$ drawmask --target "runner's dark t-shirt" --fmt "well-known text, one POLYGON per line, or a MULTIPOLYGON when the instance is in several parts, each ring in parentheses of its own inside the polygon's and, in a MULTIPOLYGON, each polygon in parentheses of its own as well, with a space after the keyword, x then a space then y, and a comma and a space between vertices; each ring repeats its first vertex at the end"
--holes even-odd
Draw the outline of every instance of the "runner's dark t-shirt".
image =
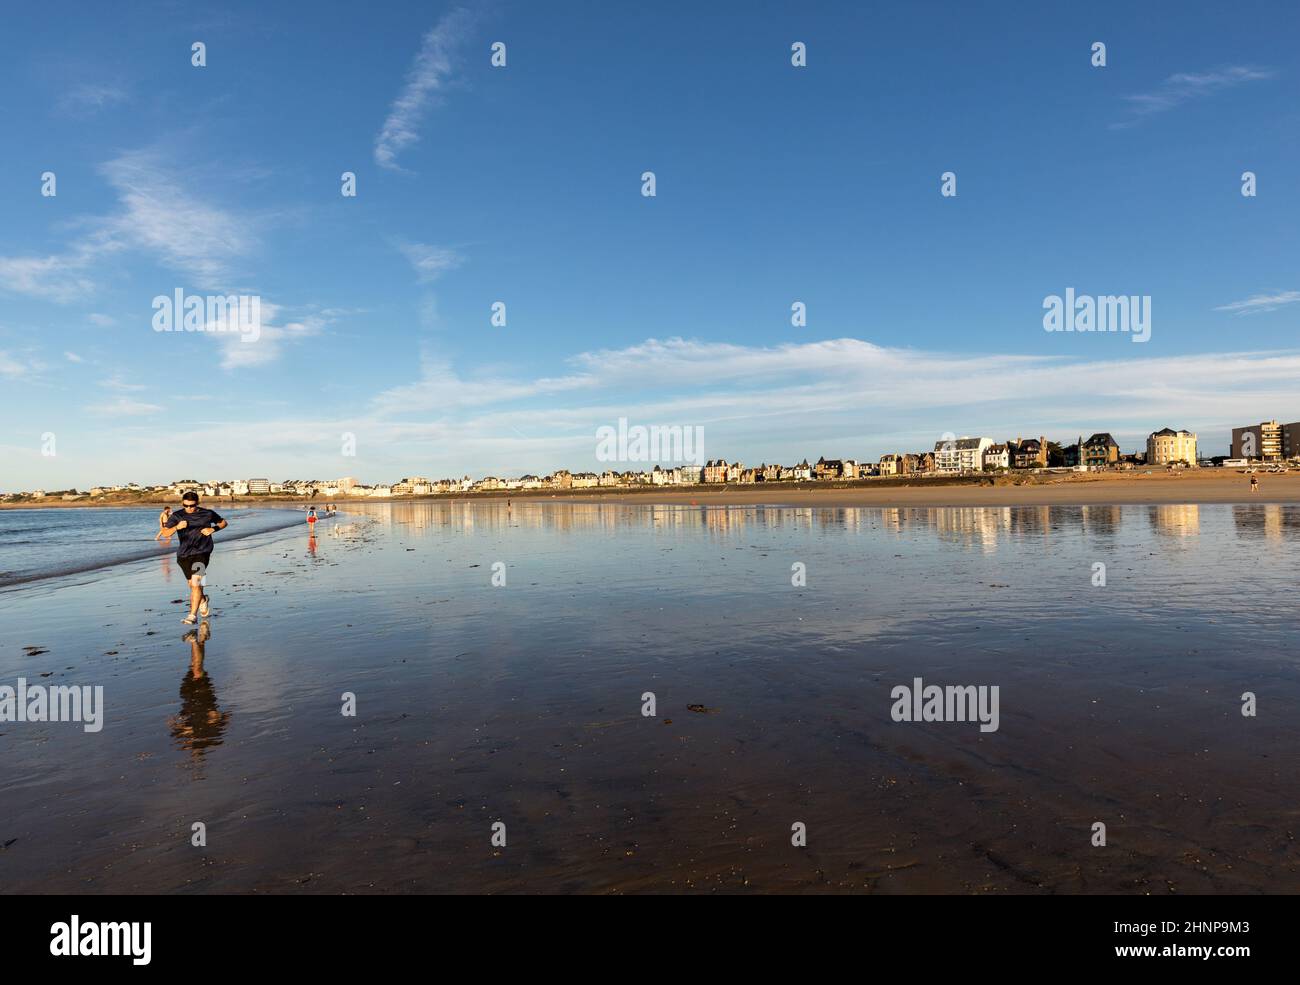
POLYGON ((200 531, 205 528, 213 527, 224 519, 215 512, 200 506, 191 514, 182 509, 174 511, 163 526, 174 529, 181 520, 186 521, 186 527, 178 532, 177 557, 187 557, 210 553, 213 549, 213 541, 211 537, 202 535, 200 531))

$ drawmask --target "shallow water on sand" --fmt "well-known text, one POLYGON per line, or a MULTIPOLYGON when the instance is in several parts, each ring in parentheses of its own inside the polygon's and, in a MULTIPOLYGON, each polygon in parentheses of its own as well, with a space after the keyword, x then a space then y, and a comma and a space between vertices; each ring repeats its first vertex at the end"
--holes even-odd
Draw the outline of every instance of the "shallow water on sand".
MULTIPOLYGON (((0 511, 0 588, 51 577, 78 574, 131 561, 175 554, 177 540, 157 540, 159 509, 155 507, 57 508, 10 509, 0 511)), ((232 523, 224 538, 229 542, 304 523, 303 513, 291 508, 228 506, 214 502, 208 505, 232 523)))
POLYGON ((216 611, 205 643, 182 640, 183 579, 169 558, 108 569, 93 579, 42 581, 0 593, 0 683, 103 684, 107 724, 93 735, 70 723, 0 723, 0 891, 284 891, 341 892, 458 891, 1295 892, 1300 683, 1292 584, 1300 553, 1300 506, 1214 506, 847 509, 558 504, 537 501, 353 506, 310 541, 297 529, 217 550, 209 578, 216 611), (919 677, 927 683, 999 686, 1000 728, 984 734, 976 723, 894 723, 890 689, 919 677), (807 824, 807 848, 791 846, 793 823, 807 824), (1258 716, 1241 715, 1244 691, 1257 695, 1258 716), (206 824, 207 847, 191 846, 193 823, 206 824), (356 695, 356 717, 340 714, 344 691, 356 695), (490 844, 495 821, 506 824, 506 847, 490 844), (1106 824, 1107 846, 1092 847, 1094 822, 1106 824), (654 692, 657 715, 642 717, 643 693, 654 692), (791 585, 794 564, 806 566, 806 586, 791 585))

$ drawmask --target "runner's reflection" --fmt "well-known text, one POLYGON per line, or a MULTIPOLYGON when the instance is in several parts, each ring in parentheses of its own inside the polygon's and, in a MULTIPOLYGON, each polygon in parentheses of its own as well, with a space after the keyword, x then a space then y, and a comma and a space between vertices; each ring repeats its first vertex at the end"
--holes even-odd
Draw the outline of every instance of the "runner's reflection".
POLYGON ((232 715, 219 711, 213 683, 204 668, 205 646, 211 634, 210 624, 206 620, 196 629, 190 630, 183 639, 191 644, 191 664, 180 686, 181 707, 179 713, 169 720, 170 730, 179 747, 190 751, 193 760, 200 761, 208 748, 219 745, 232 715))

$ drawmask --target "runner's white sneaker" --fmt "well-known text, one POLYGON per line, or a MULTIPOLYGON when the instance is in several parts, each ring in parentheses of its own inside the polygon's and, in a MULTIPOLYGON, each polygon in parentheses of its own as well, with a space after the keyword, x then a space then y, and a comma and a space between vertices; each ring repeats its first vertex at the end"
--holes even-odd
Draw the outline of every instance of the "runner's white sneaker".
POLYGON ((188 615, 182 619, 182 623, 186 625, 194 625, 198 621, 195 615, 188 615))
POLYGON ((209 597, 205 594, 201 598, 200 606, 198 611, 200 615, 206 618, 210 615, 209 597))

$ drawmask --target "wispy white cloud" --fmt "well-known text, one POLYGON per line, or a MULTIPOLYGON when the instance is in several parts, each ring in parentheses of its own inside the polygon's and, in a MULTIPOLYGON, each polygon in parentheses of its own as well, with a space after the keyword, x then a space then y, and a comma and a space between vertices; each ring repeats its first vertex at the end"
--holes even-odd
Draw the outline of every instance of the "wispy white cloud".
POLYGON ((252 217, 224 209, 193 194, 182 183, 178 167, 153 150, 126 153, 102 166, 101 171, 118 193, 123 210, 103 222, 103 232, 111 239, 152 254, 164 264, 193 278, 195 287, 222 289, 235 277, 237 264, 251 255, 258 245, 257 221, 252 217))
POLYGON ((0 350, 0 376, 13 379, 30 375, 39 369, 39 364, 32 359, 14 354, 5 350, 0 350))
POLYGON ((749 346, 673 338, 572 356, 572 373, 548 377, 464 377, 445 361, 426 357, 417 381, 385 390, 344 430, 366 431, 372 448, 390 441, 404 463, 438 461, 446 474, 477 470, 498 473, 546 470, 562 465, 594 467, 594 428, 627 416, 633 423, 704 426, 714 454, 769 460, 820 454, 873 458, 885 452, 927 447, 946 432, 1004 437, 1026 434, 1072 435, 1078 431, 1110 430, 1136 448, 1148 433, 1166 425, 1211 431, 1260 416, 1260 405, 1300 415, 1300 352, 1221 353, 1176 357, 1109 356, 1080 348, 1054 356, 931 352, 882 346, 850 338, 771 346, 749 346))
POLYGON ((427 283, 436 279, 444 273, 461 265, 464 261, 464 257, 453 249, 412 242, 401 242, 398 247, 415 271, 420 283, 427 283))
POLYGON ((1218 306, 1213 310, 1232 312, 1238 314, 1250 314, 1268 312, 1293 303, 1300 302, 1300 291, 1284 291, 1279 293, 1255 295, 1244 300, 1218 306))
POLYGON ((1200 73, 1177 73, 1168 77, 1153 90, 1123 97, 1130 115, 1127 119, 1111 125, 1116 128, 1131 127, 1149 116, 1169 111, 1186 102, 1250 82, 1274 78, 1277 73, 1271 69, 1248 66, 1231 66, 1221 69, 1200 73))
POLYGON ((67 252, 40 256, 0 257, 0 291, 61 303, 70 303, 91 298, 96 285, 89 272, 102 250, 88 242, 67 252))
POLYGON ((162 406, 137 401, 127 397, 120 397, 115 400, 105 403, 85 406, 84 411, 102 417, 124 417, 143 416, 158 413, 164 410, 162 406))
POLYGON ((146 390, 147 386, 143 384, 130 383, 122 379, 120 375, 116 375, 107 379, 100 381, 99 385, 105 388, 118 392, 136 392, 146 390))
MULTIPOLYGON (((216 474, 282 473, 289 453, 297 475, 354 474, 375 482, 414 472, 436 475, 538 473, 561 467, 597 469, 595 430, 626 416, 632 424, 704 426, 706 454, 754 463, 831 456, 873 460, 885 452, 928 448, 946 432, 1005 438, 1023 434, 1070 441, 1079 432, 1111 431, 1126 450, 1143 447, 1145 435, 1166 425, 1198 431, 1205 453, 1226 452, 1229 427, 1266 416, 1300 419, 1300 351, 1224 352, 1185 356, 1134 356, 1104 335, 1073 338, 1056 356, 956 353, 887 347, 851 337, 766 347, 675 338, 648 340, 626 348, 577 353, 566 361, 568 371, 552 375, 509 373, 469 376, 432 352, 426 353, 415 378, 350 407, 344 398, 310 410, 241 421, 222 415, 194 423, 192 437, 208 449, 208 468, 216 474), (345 431, 358 435, 358 458, 340 458, 338 436, 345 431)), ((126 399, 107 408, 118 417, 142 416, 137 427, 113 426, 111 466, 147 476, 156 470, 155 423, 146 418, 150 405, 126 399)), ((227 338, 222 345, 257 350, 260 345, 227 338)), ((289 320, 275 343, 284 344, 296 331, 289 320)))
POLYGON ((72 351, 65 351, 64 355, 66 360, 73 363, 79 364, 84 362, 84 358, 72 351))
POLYGON ((321 334, 334 318, 318 312, 310 313, 288 321, 281 321, 282 307, 264 300, 260 303, 260 323, 256 333, 240 331, 237 319, 232 313, 222 322, 207 322, 203 334, 221 345, 221 368, 231 370, 265 366, 278 360, 288 345, 321 334))
MULTIPOLYGON (((143 252, 190 279, 188 287, 221 290, 236 275, 239 264, 254 252, 259 244, 257 219, 208 203, 186 189, 178 166, 155 151, 134 151, 107 162, 99 169, 118 194, 120 208, 111 215, 81 219, 82 235, 63 250, 45 255, 0 257, 0 290, 61 303, 91 300, 98 288, 93 271, 105 256, 125 251, 143 252)), ((106 316, 91 315, 92 322, 104 325, 106 316)))
MULTIPOLYGON (((119 195, 120 209, 108 215, 81 220, 82 236, 64 252, 42 257, 0 257, 0 289, 62 303, 91 300, 99 288, 92 275, 96 264, 108 254, 129 251, 145 254, 187 279, 186 291, 207 290, 220 295, 256 293, 248 290, 230 291, 230 284, 241 275, 241 268, 260 246, 259 219, 212 204, 190 191, 183 169, 158 150, 128 152, 102 165, 101 172, 119 195)), ((333 316, 315 311, 294 320, 279 322, 281 307, 263 301, 261 330, 256 341, 244 341, 238 330, 215 331, 212 325, 205 334, 222 342, 221 368, 232 369, 264 366, 278 359, 289 342, 318 334, 333 316)), ((410 261, 428 278, 460 261, 457 256, 418 246, 410 261)), ((96 311, 86 317, 97 328, 117 325, 116 318, 96 311)), ((118 405, 105 405, 119 417, 132 412, 118 405)))
POLYGON ((450 84, 457 49, 465 42, 473 22, 471 15, 465 9, 455 9, 448 13, 425 35, 420 49, 409 71, 402 91, 394 101, 375 141, 374 158, 379 166, 393 170, 403 170, 397 163, 397 154, 420 138, 419 127, 436 98, 450 84))
POLYGON ((72 87, 59 99, 59 108, 69 113, 82 113, 96 111, 123 103, 128 99, 128 92, 125 87, 110 83, 84 83, 72 87))
POLYGON ((468 379, 458 374, 449 362, 425 354, 421 359, 419 380, 383 391, 372 401, 371 412, 378 417, 437 411, 443 413, 542 396, 549 397, 567 391, 584 389, 598 385, 596 378, 583 374, 527 380, 513 380, 499 376, 468 379))

